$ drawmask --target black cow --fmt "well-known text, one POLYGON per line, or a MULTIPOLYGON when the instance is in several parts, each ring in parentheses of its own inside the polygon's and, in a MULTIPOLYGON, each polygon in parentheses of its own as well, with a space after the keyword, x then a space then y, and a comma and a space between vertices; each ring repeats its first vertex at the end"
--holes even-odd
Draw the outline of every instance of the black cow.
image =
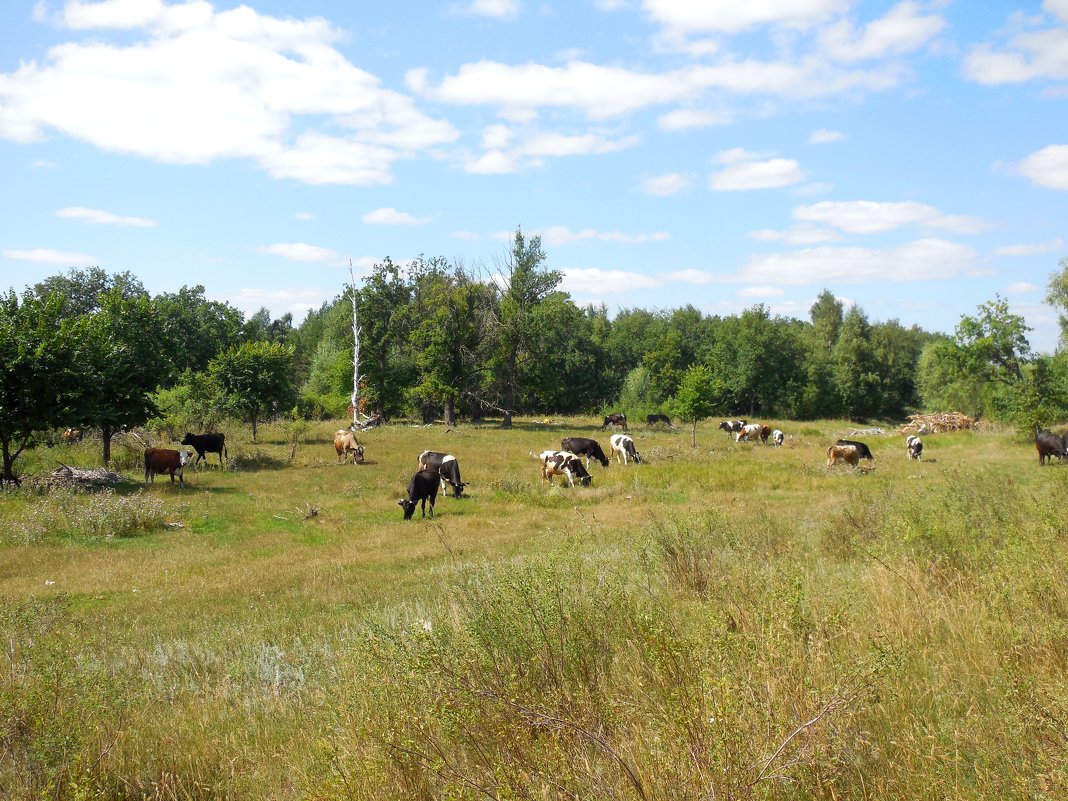
POLYGON ((674 427, 671 420, 667 415, 658 413, 656 414, 649 414, 646 419, 647 425, 652 426, 659 423, 663 423, 670 427, 674 427))
POLYGON ((868 446, 862 442, 843 439, 839 439, 835 444, 839 446, 845 446, 850 445, 856 447, 858 458, 862 459, 875 460, 868 446))
POLYGON ((609 425, 622 427, 625 432, 627 429, 627 424, 626 415, 623 413, 612 413, 604 416, 604 421, 601 427, 602 430, 606 429, 609 425))
POLYGON ((207 462, 205 453, 216 452, 219 456, 219 465, 223 464, 224 455, 228 458, 225 443, 225 433, 209 433, 198 435, 186 432, 185 436, 180 444, 192 446, 197 453, 197 457, 194 463, 194 468, 202 458, 207 462))
POLYGON ((461 497, 464 488, 470 484, 461 481, 459 463, 453 455, 440 452, 436 452, 427 450, 420 454, 418 465, 420 470, 437 470, 440 479, 442 492, 446 492, 445 486, 447 482, 452 488, 456 498, 461 497))
POLYGON ((590 438, 578 437, 568 437, 561 440, 561 451, 567 451, 581 456, 585 456, 586 462, 586 466, 588 469, 590 457, 594 458, 606 467, 611 463, 596 440, 590 438))
POLYGON ((1068 450, 1064 439, 1048 429, 1041 429, 1035 424, 1035 442, 1038 453, 1040 465, 1044 465, 1055 455, 1062 460, 1068 456, 1068 450))
POLYGON ((426 500, 430 500, 430 518, 434 518, 434 507, 439 487, 440 476, 437 470, 426 469, 415 473, 409 483, 407 488, 408 498, 397 501, 404 511, 404 520, 410 520, 417 505, 421 503, 421 516, 426 518, 426 500))

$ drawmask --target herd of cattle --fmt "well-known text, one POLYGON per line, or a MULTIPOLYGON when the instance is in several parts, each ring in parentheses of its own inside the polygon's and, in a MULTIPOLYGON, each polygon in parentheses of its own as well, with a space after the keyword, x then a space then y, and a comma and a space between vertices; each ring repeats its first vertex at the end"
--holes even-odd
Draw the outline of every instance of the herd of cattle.
MULTIPOLYGON (((427 450, 419 455, 417 471, 408 484, 406 498, 399 501, 405 520, 411 519, 417 505, 425 518, 428 500, 432 518, 439 487, 443 493, 451 486, 455 498, 459 498, 468 484, 461 479, 459 462, 453 454, 427 450)), ((529 454, 540 462, 542 479, 553 485, 556 476, 563 476, 570 487, 591 485, 592 477, 588 469, 591 458, 606 468, 611 462, 597 440, 585 437, 564 437, 558 449, 529 454)), ((145 483, 154 482, 155 474, 169 474, 172 484, 177 476, 180 486, 184 486, 183 470, 193 457, 191 451, 159 448, 145 448, 145 483)), ((737 442, 759 442, 781 447, 786 439, 783 431, 744 420, 728 420, 718 426, 737 442)), ((841 462, 858 469, 861 460, 875 461, 868 444, 854 440, 840 439, 827 449, 827 469, 841 462)), ((228 456, 224 433, 210 433, 198 435, 187 432, 180 445, 192 447, 196 454, 195 465, 212 453, 218 453, 220 466, 228 456)), ((1068 460, 1068 435, 1062 436, 1035 424, 1035 440, 1040 465, 1046 465, 1054 456, 1068 460)), ((351 428, 336 431, 334 443, 338 463, 364 461, 364 451, 351 428)), ((644 463, 633 438, 625 433, 615 433, 610 436, 611 451, 617 462, 625 465, 644 463)), ((906 437, 906 450, 909 460, 920 460, 924 444, 917 434, 906 437)), ((627 430, 626 414, 605 415, 602 429, 612 426, 627 430)), ((657 414, 647 416, 647 425, 673 425, 667 415, 657 414)), ((65 441, 73 442, 81 440, 81 431, 69 429, 62 434, 65 441)))

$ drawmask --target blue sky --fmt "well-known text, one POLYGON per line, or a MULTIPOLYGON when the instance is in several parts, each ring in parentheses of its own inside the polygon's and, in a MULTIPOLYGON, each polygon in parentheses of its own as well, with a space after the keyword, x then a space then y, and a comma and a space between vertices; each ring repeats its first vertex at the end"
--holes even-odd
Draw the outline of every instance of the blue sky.
POLYGON ((757 303, 802 319, 824 287, 877 319, 951 332, 959 319, 999 292, 1030 325, 1032 346, 1050 352, 1057 344, 1056 313, 1042 303, 1049 276, 1068 253, 1068 0, 1021 3, 821 0, 457 0, 453 2, 371 3, 331 0, 224 2, 5 0, 0 7, 0 285, 20 288, 73 266, 133 271, 153 293, 203 283, 209 296, 245 309, 302 314, 342 290, 350 260, 359 272, 388 255, 395 261, 440 255, 489 274, 500 266, 515 228, 542 236, 549 266, 565 272, 564 288, 579 302, 605 302, 610 308, 695 306, 711 314, 734 314, 757 303))

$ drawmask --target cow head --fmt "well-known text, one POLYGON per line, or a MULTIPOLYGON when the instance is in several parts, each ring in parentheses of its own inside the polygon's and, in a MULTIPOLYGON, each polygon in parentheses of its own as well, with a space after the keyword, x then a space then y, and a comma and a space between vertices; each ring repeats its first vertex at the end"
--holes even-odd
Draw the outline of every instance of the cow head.
POLYGON ((183 445, 194 445, 193 441, 194 435, 190 432, 186 432, 184 437, 180 444, 183 445))
POLYGON ((453 489, 455 499, 456 498, 460 498, 462 494, 465 487, 469 486, 469 482, 450 482, 449 483, 453 489))
POLYGON ((184 467, 193 457, 193 453, 190 451, 184 449, 179 451, 179 461, 181 466, 184 467))
POLYGON ((404 512, 403 520, 410 520, 417 505, 417 501, 406 499, 402 499, 397 502, 402 508, 404 512))

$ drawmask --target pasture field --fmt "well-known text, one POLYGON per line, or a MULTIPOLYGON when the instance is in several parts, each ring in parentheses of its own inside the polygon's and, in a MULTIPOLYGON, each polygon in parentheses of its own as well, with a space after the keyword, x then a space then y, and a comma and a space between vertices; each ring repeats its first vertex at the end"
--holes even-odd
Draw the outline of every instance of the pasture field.
MULTIPOLYGON (((926 435, 923 462, 908 461, 902 435, 868 436, 877 469, 824 468, 826 447, 852 427, 843 421, 769 422, 789 435, 783 448, 733 443, 708 420, 691 450, 688 430, 631 429, 645 466, 591 465, 591 488, 546 487, 531 456, 573 434, 609 441, 593 418, 519 422, 513 430, 467 424, 454 431, 398 425, 362 433, 366 464, 335 465, 331 423, 318 424, 294 447, 279 426, 263 426, 257 444, 238 426, 228 430, 230 469, 188 470, 184 492, 165 479, 143 488, 136 448, 115 447, 129 481, 113 493, 9 491, 0 503, 0 799, 1065 799, 1068 795, 1068 518, 1063 504, 1068 464, 1039 468, 1034 447, 999 431, 926 435), (457 455, 470 497, 440 497, 435 519, 403 522, 399 501, 425 447, 457 455)), ((46 473, 56 461, 95 467, 97 446, 88 443, 28 454, 23 470, 46 473)))

